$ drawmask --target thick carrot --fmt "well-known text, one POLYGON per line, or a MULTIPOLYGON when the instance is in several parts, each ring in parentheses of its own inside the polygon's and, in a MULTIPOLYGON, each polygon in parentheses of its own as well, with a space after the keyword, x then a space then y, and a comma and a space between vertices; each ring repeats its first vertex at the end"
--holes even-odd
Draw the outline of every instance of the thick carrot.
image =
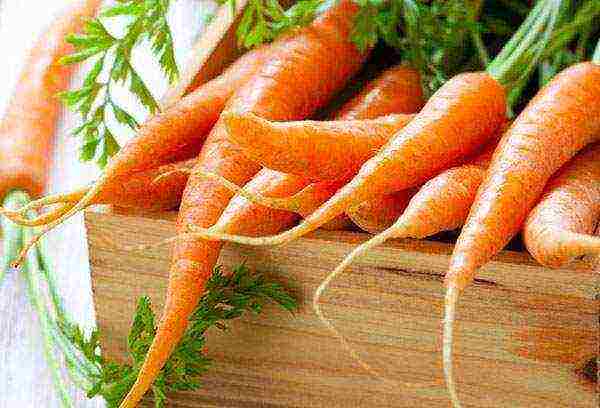
POLYGON ((252 114, 234 115, 234 114, 223 115, 230 139, 241 148, 247 157, 265 167, 286 173, 302 176, 315 181, 347 178, 355 174, 364 162, 375 155, 396 133, 410 122, 414 115, 404 114, 392 114, 374 119, 319 121, 273 122, 252 114))
POLYGON ((74 1, 39 38, 30 51, 17 83, 15 90, 0 124, 0 196, 4 197, 7 191, 14 188, 22 189, 34 196, 40 195, 44 190, 47 179, 49 162, 52 153, 53 139, 60 110, 60 103, 55 94, 67 88, 71 76, 72 68, 61 65, 58 61, 72 51, 72 46, 65 41, 66 35, 81 28, 85 19, 93 16, 100 5, 100 0, 74 1))
MULTIPOLYGON (((235 112, 251 112, 267 118, 279 120, 297 120, 308 116, 330 99, 360 67, 366 55, 360 52, 350 40, 350 33, 358 6, 349 0, 343 0, 336 3, 308 26, 283 37, 271 45, 270 58, 249 83, 242 87, 228 103, 227 110, 235 112)), ((220 250, 221 242, 181 241, 175 246, 164 312, 155 337, 135 384, 122 403, 121 407, 131 407, 137 404, 152 383, 173 349, 185 331, 188 319, 204 289, 205 282, 212 272, 220 250)), ((192 176, 188 182, 179 215, 178 232, 184 232, 195 226, 208 227, 217 221, 232 195, 229 191, 216 183, 192 176)), ((251 179, 260 169, 258 165, 245 159, 236 147, 228 142, 224 124, 220 121, 211 132, 200 154, 197 167, 220 175, 240 185, 251 179)))
POLYGON ((600 218, 600 144, 594 144, 580 153, 561 169, 551 180, 546 187, 541 200, 531 212, 526 220, 523 232, 524 241, 527 248, 534 258, 544 265, 552 267, 560 267, 572 259, 584 255, 595 255, 600 253, 600 239, 593 233, 600 218))
POLYGON ((449 388, 455 405, 459 405, 452 376, 451 360, 452 329, 458 296, 474 279, 477 269, 491 259, 520 230, 527 215, 541 195, 546 182, 556 171, 582 148, 597 139, 600 135, 600 66, 588 62, 571 66, 559 74, 533 98, 506 133, 495 153, 486 178, 479 190, 467 221, 455 246, 446 280, 447 289, 444 325, 444 359, 449 388))
POLYGON ((462 159, 480 147, 494 135, 505 121, 506 102, 504 88, 487 73, 466 73, 457 76, 450 80, 437 91, 409 124, 401 130, 381 149, 379 153, 364 164, 357 175, 327 202, 296 227, 275 236, 252 238, 229 234, 221 234, 201 228, 192 228, 191 236, 214 240, 227 240, 249 245, 269 245, 285 243, 317 228, 350 208, 374 197, 380 196, 416 186, 462 159))
POLYGON ((351 120, 372 119, 391 114, 410 114, 419 110, 424 104, 419 73, 413 69, 402 65, 386 70, 339 110, 335 117, 344 121, 320 122, 308 121, 285 123, 274 123, 254 115, 229 116, 225 118, 230 138, 242 148, 248 157, 266 167, 287 173, 300 175, 316 180, 343 178, 356 172, 361 164, 376 153, 389 139, 393 134, 407 123, 410 118, 402 115, 396 115, 362 123, 354 122, 344 122, 351 120))

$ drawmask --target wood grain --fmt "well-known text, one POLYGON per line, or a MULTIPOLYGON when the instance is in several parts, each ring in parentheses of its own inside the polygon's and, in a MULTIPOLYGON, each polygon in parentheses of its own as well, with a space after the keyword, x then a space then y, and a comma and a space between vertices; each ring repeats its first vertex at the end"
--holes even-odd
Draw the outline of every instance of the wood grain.
MULTIPOLYGON (((251 316, 233 324, 229 333, 211 332, 208 350, 216 362, 200 392, 176 394, 170 405, 176 407, 446 407, 450 404, 443 388, 414 389, 401 386, 390 387, 361 370, 311 312, 310 301, 315 287, 354 245, 367 239, 366 234, 318 231, 286 246, 259 248, 225 245, 220 262, 226 269, 241 262, 266 273, 287 285, 301 302, 301 309, 293 316, 270 307, 261 317, 251 316)), ((598 352, 598 319, 597 278, 588 264, 580 260, 563 269, 548 271, 525 254, 504 251, 482 271, 475 285, 468 290, 459 304, 456 352, 459 391, 467 407, 597 407, 595 384, 583 374, 582 368, 598 352)), ((391 381, 414 382, 441 380, 440 332, 443 292, 442 280, 452 246, 435 242, 405 240, 390 242, 359 261, 335 282, 324 298, 324 311, 365 359, 391 381)), ((88 212, 86 216, 97 317, 105 353, 114 358, 124 357, 125 338, 137 297, 148 294, 159 311, 165 289, 169 260, 169 248, 152 249, 142 253, 126 251, 122 247, 156 242, 174 234, 172 215, 147 217, 142 214, 104 214, 88 212)))

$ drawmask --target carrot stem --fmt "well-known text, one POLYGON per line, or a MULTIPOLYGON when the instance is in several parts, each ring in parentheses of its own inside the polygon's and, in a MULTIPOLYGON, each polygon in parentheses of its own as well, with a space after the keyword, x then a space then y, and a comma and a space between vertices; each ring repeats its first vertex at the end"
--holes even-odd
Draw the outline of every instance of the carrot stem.
POLYGON ((532 71, 536 67, 546 48, 554 31, 563 0, 540 0, 517 31, 494 60, 487 68, 487 72, 506 88, 508 94, 528 78, 532 71))

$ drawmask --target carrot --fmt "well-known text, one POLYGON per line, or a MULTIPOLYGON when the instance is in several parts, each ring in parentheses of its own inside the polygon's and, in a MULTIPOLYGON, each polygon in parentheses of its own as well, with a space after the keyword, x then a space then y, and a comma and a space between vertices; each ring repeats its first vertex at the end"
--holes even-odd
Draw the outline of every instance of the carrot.
MULTIPOLYGON (((343 0, 336 3, 309 25, 279 39, 271 45, 270 57, 250 82, 240 88, 228 103, 227 110, 235 112, 251 112, 267 118, 279 120, 292 120, 307 117, 334 95, 360 67, 366 55, 360 52, 350 40, 349 36, 358 6, 349 0, 343 0)), ((204 286, 217 260, 221 243, 215 242, 182 240, 175 246, 164 312, 154 339, 134 385, 120 407, 131 407, 137 404, 150 386, 172 350, 185 331, 188 318, 204 290, 204 286)), ((231 193, 220 185, 192 175, 189 180, 182 201, 178 223, 178 233, 187 231, 193 226, 209 226, 217 221, 231 197, 231 193)), ((251 179, 261 169, 258 165, 245 159, 239 150, 227 141, 226 129, 220 121, 211 132, 202 150, 196 167, 221 175, 239 185, 251 179)))
MULTIPOLYGON (((344 182, 319 182, 311 185, 307 179, 263 168, 245 188, 256 196, 267 196, 262 205, 257 205, 239 194, 232 199, 220 218, 211 229, 231 233, 241 233, 239 226, 249 224, 244 220, 253 219, 256 224, 271 223, 277 218, 272 214, 278 214, 283 210, 295 212, 303 217, 307 217, 342 186, 344 182), (295 196, 278 209, 268 208, 278 205, 267 197, 288 197, 295 196), (268 190, 277 182, 279 191, 287 190, 287 194, 271 195, 268 190)), ((389 115, 395 112, 413 112, 422 106, 422 94, 419 75, 415 70, 404 66, 397 66, 387 70, 368 84, 360 93, 344 104, 336 114, 336 118, 341 120, 374 118, 378 116, 389 115)), ((352 222, 343 214, 322 227, 334 230, 349 228, 352 222)), ((248 235, 257 236, 256 231, 248 231, 248 235)), ((285 227, 281 224, 279 231, 285 227)))
POLYGON ((451 350, 452 328, 458 296, 474 279, 477 269, 491 259, 520 230, 527 215, 541 195, 546 182, 558 169, 586 145, 599 138, 600 130, 600 66, 588 62, 575 65, 561 72, 533 98, 506 133, 494 156, 487 176, 479 190, 468 219, 455 246, 446 280, 447 289, 444 328, 444 358, 449 385, 454 401, 458 406, 451 370, 451 350))
MULTIPOLYGON (((142 172, 137 172, 129 175, 116 177, 115 182, 107 185, 99 191, 97 196, 92 200, 91 205, 99 204, 110 205, 118 207, 156 211, 161 211, 176 208, 179 204, 188 176, 186 172, 191 170, 195 164, 195 158, 170 165, 161 166, 157 168, 142 172)), ((6 213, 7 218, 26 226, 36 226, 43 225, 48 221, 67 212, 83 198, 90 187, 84 187, 65 194, 51 196, 30 203, 17 211, 6 213), (20 214, 24 211, 34 210, 46 206, 56 204, 60 206, 50 212, 33 219, 24 218, 20 214)))
POLYGON ((345 120, 324 122, 309 121, 281 123, 274 123, 252 114, 225 116, 230 138, 243 149, 248 157, 266 167, 287 173, 301 175, 315 180, 334 179, 342 179, 356 172, 361 164, 376 153, 398 129, 406 125, 412 117, 401 115, 394 115, 387 118, 373 119, 382 116, 393 114, 412 113, 418 111, 424 103, 419 74, 415 69, 400 65, 387 70, 367 85, 360 93, 341 108, 336 117, 345 120), (361 120, 372 119, 359 122, 346 122, 350 120, 361 120))
MULTIPOLYGON (((86 190, 86 194, 65 214, 49 218, 48 226, 42 231, 46 232, 80 210, 94 203, 99 192, 103 190, 117 191, 124 178, 133 173, 149 170, 178 161, 189 159, 197 155, 207 134, 217 120, 226 102, 235 90, 247 81, 264 62, 268 48, 265 46, 242 56, 221 75, 203 85, 162 112, 152 117, 141 126, 136 137, 129 141, 108 164, 100 179, 86 190)), ((17 211, 4 211, 8 217, 17 211)), ((19 218, 23 219, 26 212, 22 210, 19 218)), ((55 196, 58 200, 62 195, 55 196)))
POLYGON ((372 119, 320 121, 272 122, 255 115, 246 113, 242 115, 231 114, 223 115, 230 139, 241 148, 247 157, 265 167, 286 173, 302 176, 314 181, 336 179, 345 179, 355 174, 364 162, 375 155, 380 148, 412 119, 414 115, 402 114, 394 114, 372 119))
POLYGON ((425 103, 421 83, 421 79, 417 70, 405 65, 397 65, 386 70, 374 80, 369 82, 357 95, 341 107, 335 118, 347 120, 371 118, 375 118, 393 113, 403 113, 410 114, 419 111, 425 103))
POLYGON ((363 202, 358 205, 347 210, 346 213, 352 222, 364 231, 374 234, 380 233, 391 226, 405 210, 411 198, 414 194, 414 190, 410 189, 387 195, 363 202))
POLYGON ((594 231, 600 217, 600 144, 596 143, 578 154, 553 177, 546 187, 541 200, 531 212, 526 220, 523 230, 523 236, 526 247, 535 259, 544 265, 552 267, 560 267, 572 259, 584 255, 597 255, 600 251, 600 239, 594 235, 594 231))
POLYGON ((285 243, 317 228, 350 208, 374 197, 381 196, 416 186, 473 152, 493 135, 505 120, 506 102, 504 88, 487 73, 467 73, 456 76, 439 89, 409 124, 401 130, 373 157, 364 164, 356 176, 321 207, 296 227, 275 236, 253 238, 228 234, 223 234, 196 227, 190 229, 189 237, 199 237, 212 240, 224 240, 253 245, 268 245, 285 243))
POLYGON ((81 27, 85 19, 94 15, 100 4, 100 0, 76 1, 69 6, 39 38, 30 51, 26 62, 18 80, 17 85, 0 124, 0 196, 4 197, 8 190, 16 188, 25 190, 34 196, 40 195, 46 187, 49 161, 52 153, 53 139, 60 110, 60 104, 55 94, 67 88, 73 68, 61 65, 57 62, 72 51, 72 46, 65 41, 65 36, 81 27))

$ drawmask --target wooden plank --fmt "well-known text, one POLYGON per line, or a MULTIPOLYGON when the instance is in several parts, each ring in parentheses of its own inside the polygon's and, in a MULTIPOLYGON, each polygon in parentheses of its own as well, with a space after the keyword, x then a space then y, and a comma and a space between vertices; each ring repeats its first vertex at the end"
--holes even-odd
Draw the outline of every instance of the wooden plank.
MULTIPOLYGON (((219 261, 226 269, 243 261, 252 268, 265 272, 289 286, 301 302, 301 310, 292 316, 270 307, 261 317, 251 316, 233 324, 229 333, 211 333, 208 350, 216 362, 201 391, 176 395, 172 407, 447 407, 449 403, 444 388, 415 389, 399 385, 391 387, 362 370, 311 312, 310 303, 314 289, 350 249, 367 238, 366 234, 319 231, 285 246, 258 248, 226 245, 219 261)), ((480 278, 465 294, 459 305, 456 341, 456 366, 460 392, 466 407, 596 407, 598 402, 593 381, 584 374, 583 367, 598 351, 598 319, 597 278, 587 263, 579 261, 564 269, 549 270, 538 265, 526 254, 505 251, 481 271, 480 278)), ((390 380, 400 382, 441 381, 440 333, 443 293, 442 279, 452 246, 436 242, 405 240, 393 242, 373 251, 336 280, 324 299, 323 310, 366 360, 390 380)), ((103 214, 88 212, 86 216, 97 315, 105 353, 118 359, 124 355, 126 334, 137 297, 150 295, 158 311, 162 304, 169 264, 169 250, 165 247, 138 253, 124 251, 123 246, 157 242, 175 233, 171 215, 149 218, 139 214, 103 214)))

